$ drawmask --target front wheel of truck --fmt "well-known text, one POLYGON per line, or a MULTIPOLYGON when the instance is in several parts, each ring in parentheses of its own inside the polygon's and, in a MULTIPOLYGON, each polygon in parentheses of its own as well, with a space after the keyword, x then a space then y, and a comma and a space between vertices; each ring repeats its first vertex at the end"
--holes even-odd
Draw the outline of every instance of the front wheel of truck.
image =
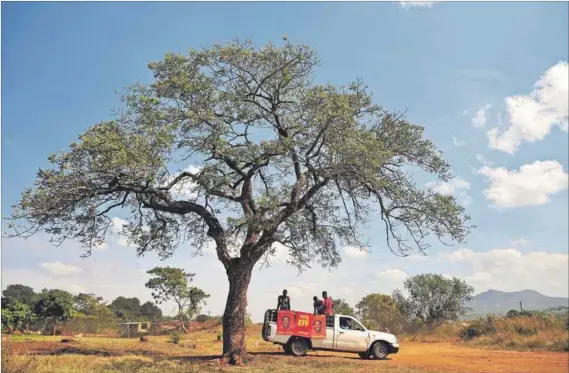
POLYGON ((308 342, 306 339, 302 338, 293 338, 289 343, 289 349, 291 354, 297 357, 305 356, 307 353, 309 347, 308 342))
POLYGON ((371 349, 374 358, 379 359, 384 359, 388 356, 390 351, 389 347, 385 342, 379 341, 374 343, 371 349))
POLYGON ((366 359, 370 359, 371 355, 370 351, 368 350, 369 351, 359 353, 357 354, 361 357, 359 358, 366 359))

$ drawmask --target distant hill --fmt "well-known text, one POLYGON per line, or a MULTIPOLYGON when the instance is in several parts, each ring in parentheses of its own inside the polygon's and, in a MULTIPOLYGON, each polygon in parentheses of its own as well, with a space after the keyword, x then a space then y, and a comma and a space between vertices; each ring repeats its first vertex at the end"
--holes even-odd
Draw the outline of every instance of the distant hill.
POLYGON ((475 295, 469 305, 472 309, 471 314, 479 315, 492 313, 497 314, 503 314, 511 309, 520 310, 520 305, 520 300, 524 309, 529 310, 545 310, 549 308, 564 307, 569 307, 569 298, 553 297, 546 296, 534 290, 525 290, 517 292, 505 292, 494 290, 488 290, 488 291, 475 295))

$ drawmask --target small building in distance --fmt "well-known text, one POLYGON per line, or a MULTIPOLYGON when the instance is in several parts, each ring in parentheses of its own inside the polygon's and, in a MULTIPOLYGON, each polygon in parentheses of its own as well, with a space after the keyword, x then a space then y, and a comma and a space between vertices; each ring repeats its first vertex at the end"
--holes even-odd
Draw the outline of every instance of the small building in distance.
POLYGON ((142 322, 128 322, 120 324, 121 332, 121 337, 126 338, 138 337, 144 334, 149 334, 150 324, 149 322, 144 321, 142 322))

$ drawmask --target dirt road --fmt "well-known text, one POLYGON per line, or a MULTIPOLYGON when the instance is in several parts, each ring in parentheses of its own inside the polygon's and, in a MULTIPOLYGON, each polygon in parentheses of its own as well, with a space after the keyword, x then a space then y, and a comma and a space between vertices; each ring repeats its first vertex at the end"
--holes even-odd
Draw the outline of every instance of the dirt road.
MULTIPOLYGON (((328 352, 310 352, 306 358, 297 358, 284 354, 279 346, 265 345, 252 346, 249 350, 252 356, 252 361, 248 368, 240 369, 242 373, 270 371, 274 373, 287 372, 306 372, 379 373, 383 372, 404 373, 412 372, 441 373, 569 373, 569 352, 525 352, 481 349, 459 344, 439 343, 401 342, 401 352, 385 361, 363 360, 355 354, 347 354, 328 352)), ((72 346, 54 342, 9 343, 12 352, 20 354, 44 355, 56 353, 71 356, 83 355, 86 359, 95 354, 100 358, 130 355, 144 356, 157 362, 167 360, 174 361, 182 357, 188 363, 193 362, 202 366, 204 372, 209 372, 207 362, 216 358, 220 346, 216 345, 206 351, 202 349, 173 348, 162 340, 141 345, 138 341, 121 341, 120 345, 109 344, 108 340, 103 343, 83 341, 72 346)))
MULTIPOLYGON (((389 366, 398 367, 418 368, 428 372, 455 373, 569 373, 569 353, 545 352, 525 352, 481 349, 448 343, 429 343, 407 342, 401 344, 401 350, 399 354, 395 355, 388 361, 382 362, 389 366)), ((378 363, 372 361, 369 363, 378 363)))

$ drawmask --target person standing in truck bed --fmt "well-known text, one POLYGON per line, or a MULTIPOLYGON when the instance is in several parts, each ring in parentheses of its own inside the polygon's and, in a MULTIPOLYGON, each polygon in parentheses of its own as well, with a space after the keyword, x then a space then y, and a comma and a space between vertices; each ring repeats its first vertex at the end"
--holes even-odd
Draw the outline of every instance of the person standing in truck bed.
POLYGON ((316 315, 320 315, 325 313, 323 301, 318 299, 317 296, 315 296, 313 297, 314 303, 313 301, 314 313, 316 315))
POLYGON ((330 298, 325 290, 324 292, 323 290, 322 295, 324 302, 325 315, 329 316, 333 315, 333 305, 331 297, 330 298))
POLYGON ((278 298, 277 310, 290 310, 290 297, 286 294, 288 293, 286 289, 284 289, 282 295, 281 294, 278 298))

